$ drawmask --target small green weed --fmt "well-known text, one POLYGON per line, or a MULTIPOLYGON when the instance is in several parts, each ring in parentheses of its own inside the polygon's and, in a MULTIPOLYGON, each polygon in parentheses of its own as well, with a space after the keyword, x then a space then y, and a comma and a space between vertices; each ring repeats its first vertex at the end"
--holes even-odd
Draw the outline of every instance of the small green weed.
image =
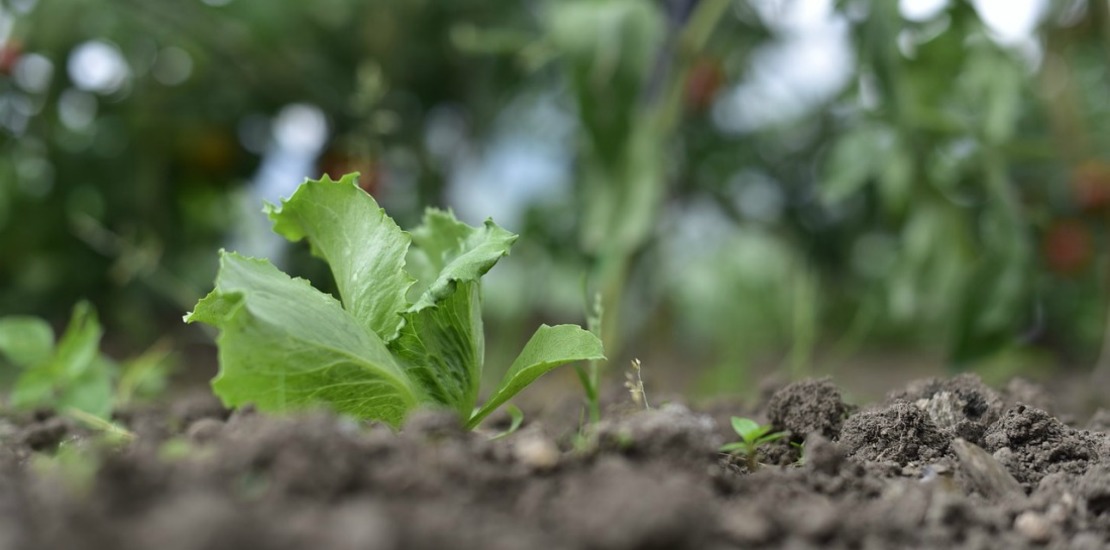
POLYGON ((799 467, 804 467, 806 464, 806 453, 805 442, 798 443, 798 442, 791 441, 789 444, 798 451, 799 455, 798 459, 794 464, 794 466, 799 467))
POLYGON ((742 440, 724 445, 719 450, 730 454, 741 453, 745 456, 748 469, 751 473, 759 469, 759 463, 756 456, 759 448, 765 445, 778 440, 788 435, 786 431, 770 433, 773 426, 767 425, 761 425, 751 419, 738 417, 731 417, 731 423, 733 428, 742 440))

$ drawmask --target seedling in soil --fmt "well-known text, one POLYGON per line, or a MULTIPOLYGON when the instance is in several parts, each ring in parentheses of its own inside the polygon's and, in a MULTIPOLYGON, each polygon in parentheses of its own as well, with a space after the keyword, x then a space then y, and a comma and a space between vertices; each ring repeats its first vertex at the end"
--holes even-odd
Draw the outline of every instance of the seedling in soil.
POLYGON ((799 467, 804 467, 806 462, 805 446, 805 442, 797 443, 799 442, 789 441, 790 446, 797 450, 799 454, 798 460, 794 463, 794 466, 799 467))
POLYGON ((130 401, 135 395, 162 388, 167 374, 169 352, 157 347, 137 358, 119 364, 99 352, 102 329, 92 305, 82 301, 74 307, 68 326, 56 343, 51 325, 41 318, 26 316, 0 316, 0 364, 9 363, 18 371, 8 398, 14 407, 26 409, 41 407, 53 408, 86 423, 93 417, 103 422, 114 406, 130 401))
POLYGON ((46 321, 33 317, 11 316, 0 319, 0 355, 21 370, 10 394, 11 405, 19 408, 52 407, 60 409, 78 409, 103 418, 109 413, 112 405, 112 366, 98 353, 102 330, 91 304, 82 302, 75 306, 68 326, 59 341, 55 343, 53 330, 46 321))
POLYGON ((251 403, 267 412, 326 405, 344 414, 398 425, 410 411, 422 405, 454 409, 469 429, 541 375, 565 363, 604 358, 600 339, 577 325, 540 326, 485 404, 475 410, 484 358, 480 279, 508 251, 517 237, 489 220, 480 228, 458 222, 452 213, 429 208, 421 226, 406 234, 356 182, 357 173, 335 181, 328 177, 307 181, 279 206, 266 205, 275 232, 293 242, 307 240, 313 254, 328 263, 338 287, 339 300, 312 287, 306 280, 291 278, 267 261, 222 251, 215 289, 184 318, 188 322, 201 322, 217 327, 220 371, 212 383, 215 393, 230 407, 251 403))
POLYGON ((719 450, 729 453, 742 453, 745 457, 749 472, 755 472, 759 467, 757 456, 758 448, 787 436, 788 431, 770 433, 772 426, 768 425, 761 425, 751 419, 738 417, 731 417, 731 423, 733 428, 740 437, 741 441, 723 445, 719 450))

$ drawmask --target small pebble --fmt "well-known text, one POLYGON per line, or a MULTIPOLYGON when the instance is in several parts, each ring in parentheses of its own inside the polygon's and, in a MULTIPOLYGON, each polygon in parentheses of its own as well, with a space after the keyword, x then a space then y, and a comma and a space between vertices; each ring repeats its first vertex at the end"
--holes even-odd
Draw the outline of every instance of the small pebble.
POLYGON ((1014 523, 1015 530, 1032 542, 1037 543, 1047 543, 1051 538, 1051 527, 1050 523, 1046 517, 1038 512, 1026 511, 1017 516, 1014 523))
POLYGON ((520 462, 532 468, 539 470, 545 470, 553 468, 558 464, 560 457, 559 450, 553 441, 540 435, 524 435, 517 441, 514 447, 514 456, 520 462))
POLYGON ((1066 492, 1061 496, 1059 501, 1051 504, 1045 516, 1050 521, 1056 524, 1063 525, 1075 511, 1077 502, 1075 496, 1066 492))

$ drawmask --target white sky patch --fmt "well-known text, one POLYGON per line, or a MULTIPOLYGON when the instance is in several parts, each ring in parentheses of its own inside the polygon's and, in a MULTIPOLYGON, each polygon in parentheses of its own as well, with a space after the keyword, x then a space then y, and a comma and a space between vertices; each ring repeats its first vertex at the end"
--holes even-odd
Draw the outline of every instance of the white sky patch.
POLYGON ((833 13, 833 3, 829 0, 752 0, 752 4, 763 20, 771 29, 777 32, 803 32, 824 24, 833 13))
POLYGON ((1026 41, 1032 39, 1037 26, 1046 13, 1048 6, 1047 0, 971 0, 980 17, 990 30, 994 38, 1000 43, 1010 45, 1016 45, 1026 41))
MULTIPOLYGON (((776 39, 761 47, 753 54, 747 77, 733 88, 721 94, 713 109, 713 119, 722 132, 745 133, 788 122, 806 115, 836 95, 851 81, 856 63, 849 41, 847 21, 835 11, 832 0, 753 0, 753 5, 766 25, 775 33, 776 39)), ((1015 49, 1031 67, 1036 67, 1042 54, 1036 34, 1037 26, 1047 12, 1048 0, 973 0, 974 5, 995 41, 1015 49)), ((926 22, 936 19, 952 0, 899 0, 900 13, 909 21, 926 22)))
POLYGON ((949 0, 899 0, 899 7, 901 15, 907 20, 915 22, 922 22, 931 20, 944 10, 949 4, 949 0))
POLYGON ((244 214, 234 232, 230 248, 255 256, 272 258, 280 268, 285 258, 285 242, 281 237, 269 230, 270 222, 263 216, 257 216, 257 205, 265 201, 276 205, 282 197, 289 197, 306 178, 319 176, 315 171, 315 162, 328 138, 330 130, 326 116, 318 106, 306 103, 293 103, 282 108, 271 123, 272 131, 260 164, 245 195, 239 202, 244 214))
POLYGON ((490 216, 503 226, 519 230, 522 222, 521 215, 528 206, 558 195, 565 186, 565 164, 558 151, 536 140, 499 140, 482 156, 469 158, 461 162, 447 190, 447 197, 461 219, 476 224, 490 216))
POLYGON ((322 110, 318 106, 301 103, 297 103, 285 106, 278 114, 273 124, 273 134, 277 147, 291 153, 313 156, 321 149, 328 135, 328 123, 322 110))
POLYGON ((81 90, 105 94, 109 94, 120 89, 129 77, 130 70, 122 54, 114 44, 97 40, 82 43, 71 51, 67 65, 68 74, 75 86, 81 90))
MULTIPOLYGON (((515 99, 498 117, 494 136, 486 148, 469 147, 460 143, 451 143, 451 155, 440 160, 450 165, 446 198, 461 220, 478 225, 487 217, 493 217, 501 226, 518 231, 524 211, 531 205, 564 197, 569 193, 571 178, 570 149, 575 129, 572 120, 558 106, 553 95, 525 95, 515 99)), ((449 118, 437 117, 437 124, 458 124, 449 118)), ((451 132, 462 132, 462 128, 452 128, 451 132)))
POLYGON ((759 49, 753 54, 748 76, 739 85, 724 93, 713 107, 713 118, 718 127, 727 132, 743 133, 786 122, 804 115, 834 96, 850 82, 855 61, 848 38, 848 21, 834 11, 831 0, 792 1, 764 0, 754 4, 764 21, 777 35, 777 39, 759 49))

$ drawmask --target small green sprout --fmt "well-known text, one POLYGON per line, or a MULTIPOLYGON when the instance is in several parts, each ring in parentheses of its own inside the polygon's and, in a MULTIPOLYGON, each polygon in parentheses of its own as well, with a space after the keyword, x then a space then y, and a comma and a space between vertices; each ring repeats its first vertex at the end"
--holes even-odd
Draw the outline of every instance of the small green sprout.
POLYGON ((794 466, 799 467, 804 467, 806 463, 806 459, 805 442, 797 443, 799 442, 789 441, 790 446, 796 449, 799 453, 799 457, 795 463, 794 462, 794 466))
POLYGON ((721 446, 720 451, 728 453, 742 452, 745 457, 749 472, 755 472, 759 466, 756 456, 758 449, 764 445, 788 436, 788 431, 769 433, 773 426, 768 425, 761 425, 751 419, 738 417, 731 417, 731 423, 733 428, 742 440, 721 446))

